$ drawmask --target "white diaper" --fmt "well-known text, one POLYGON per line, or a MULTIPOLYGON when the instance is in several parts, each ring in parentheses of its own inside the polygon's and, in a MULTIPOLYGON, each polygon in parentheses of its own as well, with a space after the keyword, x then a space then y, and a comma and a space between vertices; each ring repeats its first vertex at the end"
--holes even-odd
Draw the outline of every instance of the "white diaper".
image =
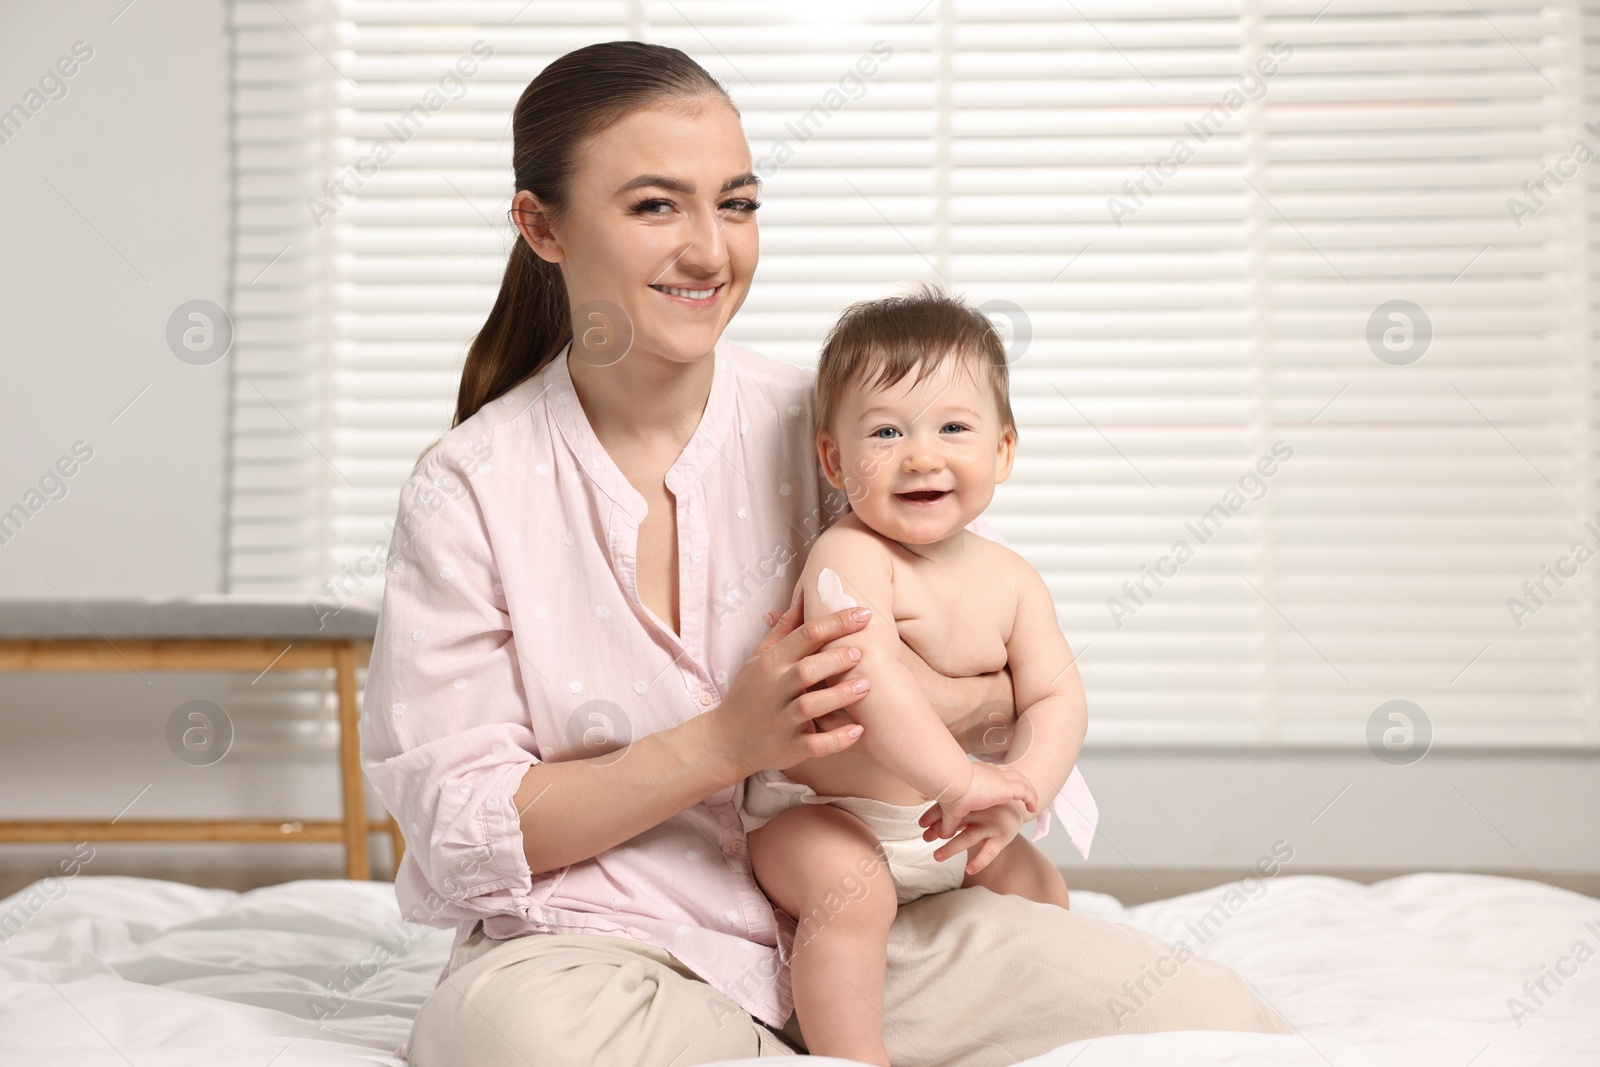
POLYGON ((911 805, 897 805, 869 798, 824 796, 778 771, 760 771, 744 781, 744 800, 738 812, 747 834, 784 811, 802 804, 831 804, 856 816, 877 836, 887 854, 888 866, 899 904, 906 904, 923 896, 961 887, 968 855, 963 850, 940 862, 932 854, 949 840, 923 841, 924 829, 917 820, 934 802, 911 805))

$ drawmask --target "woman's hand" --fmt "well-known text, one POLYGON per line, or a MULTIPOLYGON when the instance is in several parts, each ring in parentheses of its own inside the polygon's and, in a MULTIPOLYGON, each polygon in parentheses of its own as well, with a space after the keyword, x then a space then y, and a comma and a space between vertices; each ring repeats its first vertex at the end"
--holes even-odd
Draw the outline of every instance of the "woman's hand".
MULTIPOLYGON (((1004 754, 1008 749, 1017 717, 1011 672, 1007 666, 987 674, 952 678, 938 673, 902 638, 899 649, 899 662, 913 673, 936 712, 965 751, 975 755, 1004 754)), ((843 710, 827 712, 814 721, 814 728, 820 732, 850 725, 854 720, 843 710)), ((768 612, 764 617, 766 624, 782 636, 789 631, 777 620, 788 620, 791 616, 768 612)))
POLYGON ((871 608, 848 608, 801 624, 802 606, 798 587, 793 601, 733 680, 725 700, 707 715, 714 716, 715 732, 727 754, 747 775, 763 769, 783 770, 808 758, 833 754, 848 748, 858 739, 864 728, 853 723, 828 730, 814 729, 814 719, 859 701, 871 686, 865 677, 808 693, 811 685, 850 670, 860 658, 858 649, 843 646, 818 653, 820 647, 864 628, 871 617, 871 608))

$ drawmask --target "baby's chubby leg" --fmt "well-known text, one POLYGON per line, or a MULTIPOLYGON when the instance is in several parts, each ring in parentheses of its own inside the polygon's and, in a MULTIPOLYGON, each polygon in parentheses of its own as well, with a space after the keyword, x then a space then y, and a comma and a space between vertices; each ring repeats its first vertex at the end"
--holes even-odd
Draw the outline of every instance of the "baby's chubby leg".
POLYGON ((791 975, 796 1014, 809 1052, 888 1066, 882 1011, 888 932, 897 911, 896 891, 876 838, 856 816, 829 805, 806 805, 786 810, 749 835, 752 866, 759 883, 769 899, 797 921, 791 975))
POLYGON ((977 873, 964 875, 962 887, 982 886, 997 894, 1018 895, 1039 902, 1068 908, 1068 890, 1061 872, 1029 841, 1018 835, 987 866, 977 873))

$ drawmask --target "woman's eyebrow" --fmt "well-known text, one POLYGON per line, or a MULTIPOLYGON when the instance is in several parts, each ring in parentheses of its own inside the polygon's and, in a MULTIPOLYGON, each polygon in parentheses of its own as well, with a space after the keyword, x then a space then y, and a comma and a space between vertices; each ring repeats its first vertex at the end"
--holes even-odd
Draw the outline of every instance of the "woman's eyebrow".
MULTIPOLYGON (((634 178, 619 188, 615 195, 620 195, 637 188, 646 187, 659 187, 690 195, 694 194, 694 185, 667 176, 646 174, 634 178)), ((749 185, 761 186, 761 180, 754 173, 747 173, 729 179, 722 184, 721 192, 725 193, 749 185)))

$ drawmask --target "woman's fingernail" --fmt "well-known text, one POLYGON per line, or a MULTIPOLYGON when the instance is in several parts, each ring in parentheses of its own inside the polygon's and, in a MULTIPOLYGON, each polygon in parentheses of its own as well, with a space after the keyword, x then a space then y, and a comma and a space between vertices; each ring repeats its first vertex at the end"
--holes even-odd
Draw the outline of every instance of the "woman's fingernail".
POLYGON ((865 622, 871 619, 872 611, 870 608, 859 608, 852 613, 852 620, 859 622, 865 622))
POLYGON ((853 738, 858 737, 862 734, 864 728, 859 724, 851 727, 846 731, 848 736, 853 738))
POLYGON ((848 648, 848 658, 853 661, 859 661, 861 654, 860 650, 854 647, 848 648))
POLYGON ((870 687, 870 681, 864 678, 860 678, 851 683, 851 689, 855 692, 859 693, 867 691, 870 687))

